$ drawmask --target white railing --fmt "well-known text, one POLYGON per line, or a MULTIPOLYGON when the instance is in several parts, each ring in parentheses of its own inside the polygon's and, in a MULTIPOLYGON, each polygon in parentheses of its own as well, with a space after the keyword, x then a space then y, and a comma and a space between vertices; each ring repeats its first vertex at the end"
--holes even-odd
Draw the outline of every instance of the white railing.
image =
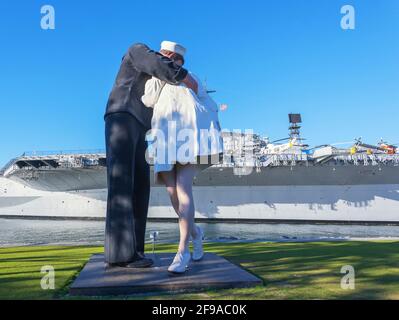
MULTIPOLYGON (((300 163, 310 163, 308 162, 316 160, 307 154, 268 154, 266 155, 256 155, 253 159, 253 165, 249 166, 259 167, 278 166, 294 166, 300 163)), ((353 155, 338 155, 331 157, 330 161, 341 161, 345 164, 361 165, 368 166, 368 165, 375 166, 382 164, 390 164, 399 165, 399 154, 395 154, 391 155, 387 154, 355 154, 353 155)), ((232 162, 227 162, 223 163, 223 166, 230 165, 240 167, 248 165, 243 158, 238 157, 234 157, 232 162)))
POLYGON ((41 151, 27 151, 22 154, 22 157, 34 157, 39 156, 37 157, 56 155, 82 155, 101 154, 105 154, 105 150, 103 149, 83 149, 77 150, 79 149, 75 150, 61 150, 41 151))
POLYGON ((15 162, 17 158, 14 158, 12 159, 8 162, 6 164, 0 171, 0 176, 5 176, 9 170, 11 167, 12 169, 12 167, 15 162))
MULTIPOLYGON (((33 161, 38 160, 46 163, 46 160, 56 161, 58 167, 65 168, 79 168, 99 165, 99 159, 105 157, 105 153, 103 149, 93 149, 91 150, 75 150, 43 152, 26 152, 20 157, 10 160, 0 171, 0 176, 6 176, 18 170, 35 170, 34 165, 29 165, 29 161, 33 161), (25 161, 27 166, 20 168, 15 164, 19 161, 25 161)), ((271 166, 294 166, 300 163, 307 163, 315 159, 306 154, 261 154, 257 153, 250 157, 233 157, 232 161, 226 161, 216 166, 221 167, 254 167, 259 168, 271 166)), ((345 164, 362 165, 366 166, 369 165, 376 166, 382 164, 388 164, 399 165, 399 154, 363 154, 343 155, 335 155, 328 161, 340 161, 345 164)), ((42 170, 54 168, 50 166, 40 166, 42 170)))

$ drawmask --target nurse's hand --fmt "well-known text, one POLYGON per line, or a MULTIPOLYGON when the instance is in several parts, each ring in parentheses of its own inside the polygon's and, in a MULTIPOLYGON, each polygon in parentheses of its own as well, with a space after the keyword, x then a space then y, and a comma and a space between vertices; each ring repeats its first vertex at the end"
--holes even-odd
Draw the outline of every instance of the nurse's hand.
POLYGON ((194 78, 188 73, 186 77, 182 80, 182 84, 183 82, 188 88, 192 89, 195 93, 196 94, 198 94, 198 84, 194 78))

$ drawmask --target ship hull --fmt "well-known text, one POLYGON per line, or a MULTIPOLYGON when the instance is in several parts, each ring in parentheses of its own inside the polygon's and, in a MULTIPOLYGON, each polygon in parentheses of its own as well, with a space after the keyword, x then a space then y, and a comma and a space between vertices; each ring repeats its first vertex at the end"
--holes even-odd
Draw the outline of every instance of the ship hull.
MULTIPOLYGON (((204 219, 212 221, 224 220, 229 221, 311 222, 370 223, 392 223, 399 224, 399 184, 385 184, 329 185, 247 185, 238 183, 229 185, 201 185, 200 178, 194 187, 194 191, 197 219, 204 219)), ((103 188, 98 189, 67 191, 50 191, 34 189, 13 180, 0 177, 0 216, 7 217, 34 217, 55 218, 100 219, 105 218, 107 190, 103 188)), ((149 219, 175 219, 176 215, 171 206, 167 193, 163 187, 153 186, 151 190, 149 215, 149 219)))
MULTIPOLYGON (((299 165, 293 166, 267 167, 257 171, 254 167, 239 168, 214 166, 202 171, 194 180, 194 186, 203 187, 218 187, 241 186, 246 187, 307 186, 326 186, 381 185, 388 185, 399 184, 399 166, 387 165, 374 166, 332 165, 299 165)), ((46 191, 61 191, 70 192, 86 190, 105 189, 107 185, 106 176, 106 167, 94 167, 92 168, 63 168, 50 170, 18 171, 12 174, 9 179, 34 189, 46 191)), ((154 186, 153 175, 151 173, 151 185, 154 186)))

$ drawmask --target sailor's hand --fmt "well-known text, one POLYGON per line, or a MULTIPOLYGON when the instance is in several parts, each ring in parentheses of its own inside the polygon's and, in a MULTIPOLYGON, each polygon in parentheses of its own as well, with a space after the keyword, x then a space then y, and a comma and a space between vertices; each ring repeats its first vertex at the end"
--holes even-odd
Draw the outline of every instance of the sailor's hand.
POLYGON ((198 94, 198 84, 194 78, 188 73, 186 77, 182 80, 182 84, 183 82, 188 88, 192 89, 195 93, 196 94, 198 94))

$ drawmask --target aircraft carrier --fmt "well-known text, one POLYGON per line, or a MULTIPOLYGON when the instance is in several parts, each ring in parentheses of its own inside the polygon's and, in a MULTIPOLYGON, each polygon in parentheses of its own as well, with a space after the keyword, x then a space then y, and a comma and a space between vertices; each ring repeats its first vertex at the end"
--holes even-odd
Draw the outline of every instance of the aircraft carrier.
MULTIPOLYGON (((200 220, 291 222, 300 223, 376 223, 399 224, 399 156, 395 146, 382 141, 376 145, 364 144, 360 138, 344 149, 336 144, 311 147, 304 143, 300 133, 302 119, 300 114, 289 114, 289 137, 273 142, 254 133, 223 132, 224 154, 222 163, 214 165, 203 171, 194 180, 196 218, 200 220)), ((106 157, 102 150, 91 151, 27 152, 9 162, 0 172, 0 217, 28 217, 94 219, 104 219, 106 206, 106 157)), ((164 187, 156 185, 152 182, 149 215, 149 219, 176 219, 175 215, 164 187)))

